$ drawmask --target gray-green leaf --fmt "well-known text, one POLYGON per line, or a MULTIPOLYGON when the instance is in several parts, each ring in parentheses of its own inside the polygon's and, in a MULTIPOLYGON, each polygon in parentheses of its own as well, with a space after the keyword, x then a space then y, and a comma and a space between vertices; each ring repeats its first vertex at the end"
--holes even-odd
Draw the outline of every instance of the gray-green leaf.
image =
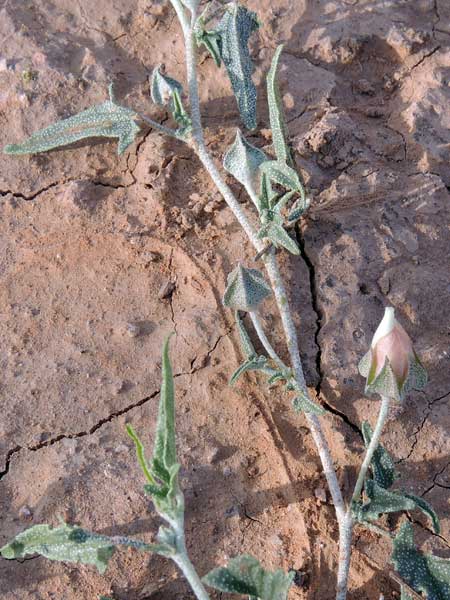
POLYGON ((258 177, 260 165, 265 162, 267 158, 264 152, 250 144, 242 135, 239 129, 234 142, 225 155, 223 163, 224 168, 238 180, 242 184, 246 187, 254 188, 258 177))
POLYGON ((277 72, 279 59, 284 45, 279 45, 273 58, 267 77, 267 88, 269 112, 273 144, 276 156, 278 161, 293 166, 291 153, 286 141, 287 135, 287 129, 283 112, 283 107, 277 81, 277 72))
POLYGON ((39 554, 51 560, 73 562, 95 565, 100 573, 104 572, 111 557, 116 549, 109 539, 89 533, 78 527, 73 527, 66 524, 53 528, 46 524, 40 524, 32 527, 21 533, 11 542, 0 549, 1 556, 8 559, 22 558, 30 554, 39 554))
POLYGON ((243 373, 250 371, 261 371, 267 373, 267 370, 271 368, 267 366, 267 358, 264 356, 255 356, 251 357, 241 364, 232 375, 229 382, 230 385, 234 385, 243 373))
POLYGON ((255 269, 248 269, 240 264, 228 275, 227 282, 227 287, 224 294, 223 301, 225 306, 233 309, 248 312, 255 310, 263 300, 269 296, 272 292, 270 285, 265 280, 261 272, 255 269))
POLYGON ((168 351, 170 335, 164 343, 162 355, 162 385, 160 395, 159 411, 158 416, 155 442, 154 447, 153 460, 165 468, 169 473, 173 466, 177 464, 176 449, 175 424, 174 383, 172 369, 168 351))
POLYGON ((250 36, 260 26, 255 13, 234 2, 225 12, 215 31, 218 35, 218 47, 221 58, 226 68, 238 105, 242 120, 247 128, 251 130, 256 129, 256 101, 257 95, 256 88, 252 80, 253 66, 249 51, 248 44, 250 36))
POLYGON ((419 552, 414 545, 413 530, 411 523, 404 523, 393 542, 393 547, 392 560, 399 575, 410 587, 419 593, 424 593, 427 600, 448 600, 450 597, 450 560, 419 552))
POLYGON ((382 514, 420 509, 423 512, 431 519, 435 533, 440 533, 440 525, 438 517, 429 504, 424 500, 413 495, 405 493, 401 491, 395 492, 391 491, 379 486, 374 480, 370 479, 365 482, 365 490, 368 500, 360 507, 360 516, 362 520, 378 520, 382 514))
MULTIPOLYGON (((393 460, 391 456, 380 443, 374 453, 371 463, 371 468, 375 482, 380 486, 387 489, 391 487, 395 481, 397 477, 393 460)), ((366 448, 369 446, 373 433, 371 426, 366 420, 362 424, 362 432, 364 441, 366 448)))
POLYGON ((256 355, 256 351, 251 341, 242 319, 239 314, 239 311, 235 311, 235 318, 239 333, 240 337, 241 345, 245 358, 249 358, 256 355))
POLYGON ((174 92, 177 92, 181 95, 183 91, 182 85, 176 80, 164 74, 162 74, 160 70, 161 66, 154 67, 151 77, 150 83, 151 99, 157 104, 161 106, 169 106, 170 110, 174 111, 174 99, 173 101, 174 92))
POLYGON ((279 161, 267 161, 260 166, 262 172, 267 174, 268 178, 273 182, 278 184, 289 190, 297 191, 302 194, 303 188, 298 175, 295 170, 286 164, 279 161))
POLYGON ((282 224, 274 220, 269 222, 262 226, 257 235, 258 239, 268 239, 277 247, 282 247, 288 250, 292 255, 299 255, 300 251, 296 242, 291 238, 282 225, 282 224))
POLYGON ((33 154, 43 152, 70 144, 89 137, 95 137, 118 138, 118 155, 122 154, 125 150, 134 140, 140 129, 135 120, 139 116, 132 110, 116 104, 110 85, 110 99, 102 104, 90 108, 66 119, 62 120, 36 132, 21 144, 9 144, 4 149, 4 153, 17 155, 26 154, 33 154))
POLYGON ((286 574, 281 570, 277 570, 273 572, 266 571, 260 564, 258 560, 248 555, 242 555, 230 560, 227 567, 220 567, 213 570, 202 579, 209 586, 220 591, 230 593, 245 594, 263 600, 287 600, 288 593, 294 577, 294 572, 290 572, 286 574))
POLYGON ((315 403, 304 393, 299 393, 299 395, 292 400, 293 407, 296 412, 312 413, 314 414, 321 415, 325 413, 325 410, 320 406, 315 403))

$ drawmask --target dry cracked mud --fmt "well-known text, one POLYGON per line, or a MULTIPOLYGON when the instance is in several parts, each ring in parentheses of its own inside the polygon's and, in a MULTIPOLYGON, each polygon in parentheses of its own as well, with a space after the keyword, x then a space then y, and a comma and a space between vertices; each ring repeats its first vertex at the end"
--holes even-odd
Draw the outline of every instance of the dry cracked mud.
MULTIPOLYGON (((238 552, 252 552, 268 566, 299 571, 290 598, 332 600, 336 563, 337 527, 315 449, 303 417, 294 415, 284 394, 261 388, 252 374, 231 389, 226 382, 241 358, 234 323, 220 302, 228 272, 238 260, 253 261, 252 249, 189 148, 147 129, 120 159, 114 142, 84 143, 36 157, 1 157, 0 182, 0 374, 0 545, 29 525, 63 518, 103 533, 131 533, 150 540, 159 522, 141 491, 142 481, 124 425, 130 421, 150 444, 154 429, 160 379, 160 348, 168 331, 177 331, 171 352, 176 375, 179 445, 187 503, 187 537, 193 559, 201 574, 238 552)), ((285 42, 280 79, 296 161, 312 193, 313 206, 296 230, 302 256, 283 259, 309 383, 330 411, 323 421, 345 494, 349 493, 362 454, 361 421, 376 419, 378 401, 363 397, 363 382, 356 369, 386 304, 395 306, 430 374, 430 384, 391 415, 383 440, 397 462, 403 486, 431 502, 443 520, 442 536, 433 535, 421 514, 412 513, 418 541, 441 556, 450 557, 450 429, 449 270, 450 246, 450 9, 446 0, 249 0, 264 24, 252 42, 261 132, 250 137, 261 148, 270 144, 263 78, 277 43, 285 42)), ((48 1, 0 0, 0 145, 19 141, 37 129, 105 99, 108 81, 113 81, 119 100, 160 120, 168 116, 150 103, 148 77, 153 67, 163 62, 172 76, 184 81, 183 52, 180 31, 167 2, 146 0, 48 1)), ((38 557, 16 562, 0 559, 0 589, 3 600, 90 600, 109 593, 117 600, 177 600, 193 598, 188 587, 168 561, 127 551, 117 553, 104 577, 86 567, 52 563, 38 557)), ((209 148, 219 162, 240 121, 225 77, 203 53, 200 68, 201 97, 209 148)), ((357 528, 350 583, 352 600, 397 598, 398 586, 389 576, 388 546, 373 533, 357 528)), ((275 307, 268 301, 262 314, 278 345, 283 343, 275 307)))

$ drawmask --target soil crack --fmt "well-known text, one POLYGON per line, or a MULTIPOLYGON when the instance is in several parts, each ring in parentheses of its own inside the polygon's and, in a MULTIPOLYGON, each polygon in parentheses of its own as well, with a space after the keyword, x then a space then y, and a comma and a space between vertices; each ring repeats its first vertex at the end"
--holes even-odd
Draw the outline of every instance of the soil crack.
POLYGON ((356 424, 352 422, 346 414, 329 404, 324 397, 321 389, 324 376, 322 365, 322 351, 319 338, 322 325, 323 314, 320 308, 318 300, 316 277, 316 269, 311 259, 306 250, 305 241, 301 233, 298 223, 295 228, 296 239, 300 249, 300 255, 304 262, 308 270, 312 308, 316 316, 316 325, 314 338, 317 349, 315 360, 316 369, 319 379, 318 383, 315 388, 317 396, 321 401, 324 407, 330 412, 338 417, 344 422, 356 433, 362 438, 362 434, 361 430, 356 424))

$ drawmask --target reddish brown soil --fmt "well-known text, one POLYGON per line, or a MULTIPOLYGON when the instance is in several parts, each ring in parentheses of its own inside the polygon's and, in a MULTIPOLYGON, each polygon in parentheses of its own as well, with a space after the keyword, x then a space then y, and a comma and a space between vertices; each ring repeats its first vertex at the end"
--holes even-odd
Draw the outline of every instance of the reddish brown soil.
MULTIPOLYGON (((176 375, 179 449, 187 507, 187 535, 192 558, 201 574, 239 552, 253 553, 269 567, 295 568, 299 573, 289 598, 332 600, 336 563, 336 522, 314 446, 303 417, 293 414, 287 395, 264 388, 260 379, 249 374, 233 389, 226 384, 241 358, 233 320, 220 304, 227 274, 239 258, 251 262, 254 253, 190 149, 147 129, 119 160, 114 142, 88 143, 34 157, 0 158, 0 330, 1 354, 0 407, 0 545, 31 524, 64 519, 103 533, 129 533, 151 540, 159 521, 142 491, 142 479, 123 425, 130 421, 151 446, 160 384, 160 348, 169 330, 177 331, 171 352, 176 375), (174 294, 162 299, 161 288, 171 282, 174 294)), ((264 24, 251 46, 257 65, 261 134, 252 135, 252 142, 261 147, 270 145, 263 79, 276 44, 285 42, 281 82, 296 160, 313 194, 313 207, 298 231, 303 255, 282 262, 295 312, 308 382, 331 412, 322 419, 345 493, 349 494, 362 453, 361 420, 375 421, 379 402, 366 399, 356 367, 387 304, 395 306, 430 374, 430 385, 393 413, 383 438, 398 464, 402 485, 431 502, 442 518, 443 536, 432 535, 423 516, 412 513, 418 542, 444 557, 450 557, 449 327, 450 187, 450 8, 446 0, 253 0, 247 4, 258 12, 264 24)), ((119 100, 160 120, 167 116, 149 102, 148 74, 161 62, 172 76, 184 81, 183 50, 179 29, 168 3, 145 0, 45 1, 0 0, 0 145, 22 140, 38 128, 104 100, 108 81, 113 80, 119 100)), ((129 551, 117 552, 105 576, 83 566, 51 563, 39 557, 21 561, 0 560, 0 591, 3 600, 93 600, 103 593, 120 600, 179 600, 193 596, 169 561, 129 551)), ((351 579, 351 600, 398 598, 398 585, 389 578, 388 544, 360 527, 356 532, 351 579)), ((210 150, 219 162, 239 122, 227 80, 203 54, 200 69, 203 111, 210 150)), ((275 343, 284 348, 275 307, 269 301, 262 311, 275 343)))

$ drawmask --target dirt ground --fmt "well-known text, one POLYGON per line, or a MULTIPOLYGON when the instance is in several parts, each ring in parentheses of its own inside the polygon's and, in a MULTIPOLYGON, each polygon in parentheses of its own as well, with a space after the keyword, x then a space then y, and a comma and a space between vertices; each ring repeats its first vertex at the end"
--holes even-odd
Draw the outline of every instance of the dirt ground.
MULTIPOLYGON (((295 415, 280 390, 269 392, 250 374, 232 389, 226 383, 242 357, 232 317, 220 304, 227 274, 240 259, 251 263, 253 251, 189 148, 148 129, 119 159, 114 141, 86 143, 35 157, 0 157, 0 408, 0 545, 32 524, 64 519, 102 533, 129 533, 150 541, 159 523, 142 489, 143 481, 124 427, 130 421, 151 447, 160 383, 160 349, 167 332, 176 330, 171 352, 176 376, 179 450, 187 507, 187 536, 192 558, 201 574, 239 552, 253 553, 267 566, 298 570, 290 599, 331 600, 334 596, 337 530, 332 506, 305 418, 295 415)), ((442 557, 450 557, 450 412, 450 300, 450 4, 445 0, 252 0, 247 5, 257 11, 264 24, 252 41, 261 131, 249 137, 260 148, 270 144, 263 78, 277 43, 285 42, 280 80, 297 162, 313 196, 312 208, 297 231, 302 256, 284 260, 308 381, 330 412, 322 419, 345 493, 349 494, 362 453, 361 420, 375 421, 379 401, 365 398, 356 363, 366 350, 385 305, 395 306, 430 374, 430 385, 393 412, 383 439, 397 462, 403 486, 432 503, 442 519, 442 536, 432 535, 428 521, 412 512, 418 542, 442 557)), ((118 100, 161 121, 168 115, 150 103, 148 77, 155 65, 164 63, 169 74, 184 82, 183 50, 179 28, 168 2, 144 0, 2 0, 0 4, 0 145, 20 141, 37 129, 106 99, 108 81, 114 81, 118 100)), ((170 562, 130 550, 116 553, 104 577, 89 567, 52 563, 36 556, 23 561, 0 560, 0 588, 2 600, 92 600, 109 593, 116 600, 182 600, 193 596, 170 562)), ((232 139, 239 120, 226 76, 202 53, 200 71, 202 105, 209 147, 218 162, 232 139)), ((389 577, 388 544, 358 527, 351 573, 351 600, 398 599, 398 585, 389 577)), ((276 309, 267 301, 262 312, 275 344, 283 345, 276 309)))

